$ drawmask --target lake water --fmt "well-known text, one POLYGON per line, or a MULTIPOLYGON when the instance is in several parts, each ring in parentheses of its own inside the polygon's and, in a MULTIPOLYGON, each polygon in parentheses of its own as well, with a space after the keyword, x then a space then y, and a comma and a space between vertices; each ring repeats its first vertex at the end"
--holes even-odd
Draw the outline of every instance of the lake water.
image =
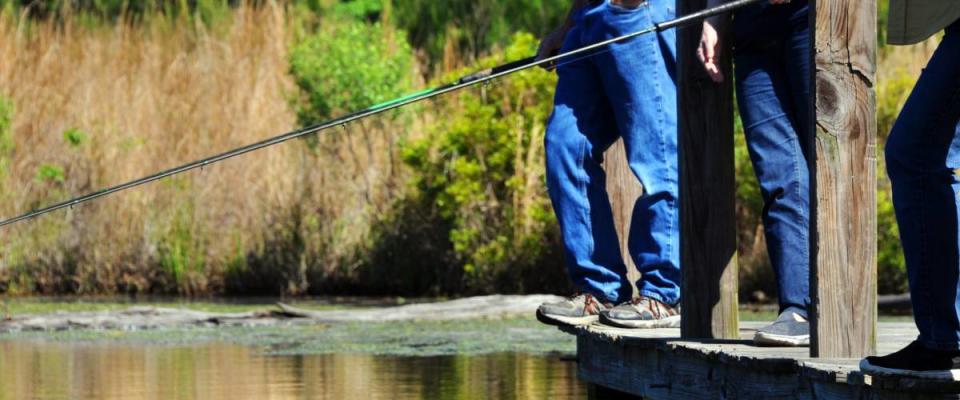
POLYGON ((522 353, 499 353, 483 355, 404 357, 361 354, 267 355, 255 347, 217 342, 182 345, 123 344, 18 340, 0 341, 0 400, 43 399, 414 399, 586 399, 586 385, 576 379, 576 363, 554 355, 530 355, 522 353))

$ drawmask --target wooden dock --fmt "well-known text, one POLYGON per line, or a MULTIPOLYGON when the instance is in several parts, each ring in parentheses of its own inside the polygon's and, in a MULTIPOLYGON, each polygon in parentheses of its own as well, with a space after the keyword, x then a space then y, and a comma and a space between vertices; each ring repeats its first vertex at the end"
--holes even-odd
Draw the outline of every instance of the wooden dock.
MULTIPOLYGON (((905 378, 881 378, 866 376, 859 371, 859 359, 839 359, 811 358, 808 348, 756 347, 750 339, 761 323, 744 322, 740 331, 741 340, 703 340, 681 339, 679 329, 620 329, 597 324, 567 331, 577 336, 578 376, 591 385, 591 398, 704 399, 960 399, 960 383, 941 383, 905 378)), ((913 323, 880 323, 879 328, 878 352, 884 354, 898 350, 916 338, 917 332, 913 323)))

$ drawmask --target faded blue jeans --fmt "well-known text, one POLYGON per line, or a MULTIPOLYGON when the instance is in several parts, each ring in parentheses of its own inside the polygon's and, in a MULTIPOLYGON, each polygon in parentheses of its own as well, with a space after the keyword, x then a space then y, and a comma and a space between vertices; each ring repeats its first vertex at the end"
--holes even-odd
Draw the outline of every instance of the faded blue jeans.
MULTIPOLYGON (((562 232, 569 275, 577 289, 614 303, 630 300, 631 295, 605 185, 605 174, 601 168, 602 154, 621 136, 624 140, 629 166, 644 187, 644 194, 634 206, 628 249, 643 276, 637 284, 640 294, 671 304, 679 303, 680 289, 678 190, 675 66, 675 33, 671 30, 663 33, 643 35, 609 47, 588 57, 575 57, 560 62, 554 109, 549 121, 545 138, 547 181, 549 192, 562 232)), ((674 0, 649 0, 635 9, 620 7, 605 0, 581 9, 575 16, 575 25, 568 34, 561 51, 566 51, 646 28, 674 17, 674 0)))
POLYGON ((797 311, 806 310, 809 298, 809 175, 806 155, 809 150, 803 136, 810 127, 809 103, 810 93, 810 42, 807 1, 796 0, 786 5, 773 5, 763 2, 737 12, 734 17, 734 55, 737 99, 750 156, 759 182, 764 204, 762 215, 770 260, 777 280, 781 311, 792 307, 797 311))
POLYGON ((893 190, 893 200, 907 267, 915 321, 920 333, 919 340, 927 349, 954 350, 960 348, 960 253, 958 241, 958 202, 960 163, 960 20, 947 28, 946 34, 908 99, 886 143, 886 163, 893 190))

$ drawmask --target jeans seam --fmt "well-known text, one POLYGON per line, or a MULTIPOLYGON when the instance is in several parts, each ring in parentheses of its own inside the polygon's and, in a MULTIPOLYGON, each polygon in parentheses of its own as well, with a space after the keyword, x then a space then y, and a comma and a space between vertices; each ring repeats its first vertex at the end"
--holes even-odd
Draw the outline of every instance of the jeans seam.
POLYGON ((577 170, 585 176, 577 176, 577 187, 584 199, 587 199, 587 207, 585 207, 584 211, 580 216, 585 225, 591 225, 589 215, 591 211, 589 204, 589 193, 587 187, 587 181, 589 178, 589 174, 586 170, 585 162, 586 154, 586 142, 588 139, 584 137, 579 143, 577 155, 577 170))
MULTIPOLYGON (((801 175, 800 170, 802 151, 799 146, 799 142, 797 140, 794 147, 795 148, 794 159, 794 177, 796 182, 801 183, 801 175)), ((801 185, 797 184, 795 190, 795 194, 798 198, 802 198, 801 185)), ((802 210, 801 218, 806 217, 807 212, 806 210, 802 210)), ((804 232, 808 231, 809 229, 805 230, 801 230, 804 232)), ((808 236, 805 232, 803 236, 808 236)), ((808 175, 808 182, 809 180, 809 173, 808 175)), ((799 138, 799 135, 796 136, 799 138)), ((809 198, 808 203, 809 205, 809 198)))

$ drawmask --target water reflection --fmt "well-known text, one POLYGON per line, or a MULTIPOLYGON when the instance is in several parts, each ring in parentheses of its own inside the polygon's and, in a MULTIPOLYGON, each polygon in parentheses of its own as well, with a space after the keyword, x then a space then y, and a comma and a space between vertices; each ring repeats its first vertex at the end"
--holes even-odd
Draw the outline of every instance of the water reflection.
POLYGON ((507 353, 477 356, 400 357, 348 354, 284 356, 262 356, 257 349, 220 343, 180 347, 5 341, 0 343, 0 400, 19 399, 359 399, 562 399, 585 398, 585 386, 575 378, 575 363, 561 361, 556 357, 507 353))

